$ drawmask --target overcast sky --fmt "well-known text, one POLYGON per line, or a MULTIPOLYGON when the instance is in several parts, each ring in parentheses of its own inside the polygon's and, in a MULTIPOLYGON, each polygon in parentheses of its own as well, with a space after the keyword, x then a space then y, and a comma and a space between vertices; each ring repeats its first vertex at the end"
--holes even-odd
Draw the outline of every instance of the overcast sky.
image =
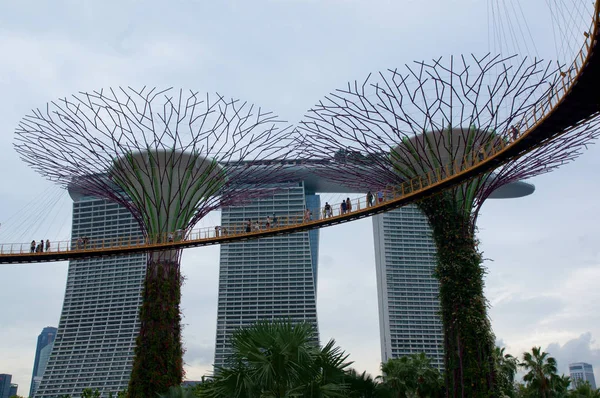
MULTIPOLYGON (((2 93, 0 112, 0 174, 0 242, 67 238, 70 226, 70 201, 67 195, 27 168, 12 148, 15 126, 29 110, 71 93, 120 85, 174 87, 219 93, 247 100, 273 111, 292 123, 298 123, 306 110, 327 93, 353 79, 363 80, 368 73, 398 67, 412 61, 473 52, 479 56, 499 47, 488 36, 493 19, 487 7, 491 0, 369 1, 336 0, 231 2, 227 1, 22 1, 4 0, 0 2, 0 86, 2 93)), ((594 145, 576 162, 552 174, 532 179, 538 190, 531 197, 506 201, 490 201, 484 205, 478 226, 489 272, 485 284, 494 330, 499 341, 515 356, 537 344, 557 358, 562 372, 571 361, 592 362, 599 381, 600 349, 595 340, 600 334, 600 318, 596 307, 600 296, 600 257, 597 239, 600 148, 594 145)), ((321 340, 333 338, 350 354, 357 370, 379 374, 380 352, 372 229, 370 218, 321 230, 319 265, 318 311, 321 340)), ((22 396, 28 392, 37 336, 44 326, 58 325, 67 275, 67 263, 0 265, 0 373, 12 374, 22 396)), ((188 279, 183 290, 184 334, 188 379, 197 379, 210 370, 214 353, 219 249, 212 247, 186 250, 181 264, 188 279)), ((548 29, 550 16, 543 0, 520 0, 536 45, 537 54, 547 60, 557 56, 557 43, 548 29)), ((217 225, 219 216, 211 215, 205 223, 217 225)))

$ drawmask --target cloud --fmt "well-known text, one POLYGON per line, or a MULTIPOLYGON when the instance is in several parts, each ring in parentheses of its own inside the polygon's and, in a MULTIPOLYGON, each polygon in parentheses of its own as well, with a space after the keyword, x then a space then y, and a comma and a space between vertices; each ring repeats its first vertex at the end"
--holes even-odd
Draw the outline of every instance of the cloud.
POLYGON ((595 379, 600 381, 600 349, 593 338, 591 333, 587 332, 574 339, 569 340, 562 345, 556 342, 549 344, 545 350, 547 352, 557 360, 559 372, 569 375, 568 364, 576 362, 585 362, 590 364, 594 367, 595 379))

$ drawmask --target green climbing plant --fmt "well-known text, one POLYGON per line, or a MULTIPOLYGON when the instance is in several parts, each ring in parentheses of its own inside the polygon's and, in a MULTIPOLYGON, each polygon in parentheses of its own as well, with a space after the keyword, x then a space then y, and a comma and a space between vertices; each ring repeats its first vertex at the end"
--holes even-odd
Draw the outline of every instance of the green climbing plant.
POLYGON ((184 375, 183 367, 181 333, 180 295, 182 279, 178 262, 174 261, 154 261, 150 258, 148 265, 143 294, 143 302, 140 313, 141 324, 135 347, 135 358, 127 393, 128 398, 139 398, 154 397, 158 393, 165 393, 170 387, 180 385, 184 375))
MULTIPOLYGON (((445 383, 448 396, 457 397, 493 397, 498 395, 494 354, 494 338, 487 312, 487 302, 483 294, 485 272, 482 255, 478 250, 478 242, 475 235, 475 221, 478 196, 489 176, 487 174, 420 201, 416 204, 426 216, 431 227, 437 251, 435 274, 440 284, 440 302, 444 336, 445 362, 445 383)), ((404 139, 398 147, 392 149, 390 156, 397 173, 406 181, 427 173, 438 173, 443 176, 444 172, 474 161, 478 153, 487 153, 500 140, 495 132, 483 132, 472 126, 467 130, 449 128, 436 132, 425 132, 416 139, 404 139)))

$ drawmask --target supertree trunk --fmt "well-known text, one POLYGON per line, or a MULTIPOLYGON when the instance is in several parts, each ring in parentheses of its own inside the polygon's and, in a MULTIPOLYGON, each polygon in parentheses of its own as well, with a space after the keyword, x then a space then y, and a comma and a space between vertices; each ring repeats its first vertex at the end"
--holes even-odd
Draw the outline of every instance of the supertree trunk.
POLYGON ((421 201, 419 206, 429 220, 437 250, 437 261, 435 272, 440 284, 439 294, 444 335, 445 365, 445 381, 448 397, 494 397, 497 389, 493 353, 495 341, 487 313, 487 305, 483 290, 485 270, 482 266, 482 257, 478 250, 470 214, 456 206, 456 202, 449 193, 443 193, 421 201))
POLYGON ((181 318, 180 309, 182 278, 178 256, 171 256, 153 253, 149 258, 143 292, 143 302, 140 312, 140 330, 136 341, 135 356, 128 391, 128 398, 143 398, 155 396, 159 393, 166 392, 170 386, 181 385, 184 374, 182 357, 183 353, 180 322, 181 318))

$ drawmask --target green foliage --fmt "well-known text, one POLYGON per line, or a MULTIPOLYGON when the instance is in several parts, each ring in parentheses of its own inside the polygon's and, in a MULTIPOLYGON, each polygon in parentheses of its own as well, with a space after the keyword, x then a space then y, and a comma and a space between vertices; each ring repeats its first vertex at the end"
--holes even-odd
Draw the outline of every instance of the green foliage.
POLYGON ((569 397, 576 398, 600 398, 600 389, 593 389, 588 381, 580 382, 576 383, 576 388, 570 392, 569 397))
POLYGON ((81 398, 100 398, 101 395, 98 389, 94 390, 91 389, 91 388, 87 388, 82 391, 81 398))
POLYGON ((182 386, 171 386, 166 393, 157 395, 161 398, 195 398, 196 396, 191 388, 187 388, 182 386))
POLYGON ((494 354, 496 369, 498 388, 502 396, 512 398, 516 397, 515 380, 515 376, 517 372, 519 363, 517 358, 509 354, 505 354, 505 348, 495 347, 494 354))
POLYGON ((496 379, 496 366, 494 356, 494 338, 487 312, 487 303, 483 293, 485 271, 482 265, 482 256, 478 251, 470 214, 451 192, 444 192, 418 202, 418 206, 428 218, 437 250, 437 260, 435 274, 440 283, 440 301, 444 335, 445 365, 445 384, 449 396, 494 397, 499 395, 496 379))
POLYGON ((315 331, 310 324, 294 324, 284 321, 262 322, 236 331, 232 337, 232 354, 224 367, 217 369, 215 376, 212 380, 200 385, 197 396, 217 398, 284 397, 345 397, 346 388, 344 384, 345 370, 350 364, 347 360, 347 355, 331 340, 321 349, 315 342, 315 331))
POLYGON ((523 361, 521 365, 527 372, 523 378, 528 390, 536 393, 540 398, 552 397, 553 386, 560 384, 557 380, 557 364, 555 359, 549 356, 547 352, 542 352, 540 347, 533 347, 531 352, 525 352, 523 355, 523 361))
POLYGON ((378 382, 365 372, 359 375, 354 369, 350 369, 346 374, 344 378, 344 383, 347 387, 347 392, 346 396, 349 398, 386 398, 391 397, 391 391, 382 383, 378 382))
POLYGON ((394 397, 441 397, 443 394, 443 380, 439 371, 431 365, 431 363, 424 353, 420 353, 389 360, 382 364, 382 376, 383 384, 387 387, 394 397))
POLYGON ((180 304, 182 279, 178 263, 174 261, 155 261, 151 259, 148 263, 143 295, 143 301, 140 313, 141 326, 136 342, 134 361, 127 394, 128 398, 148 398, 167 391, 170 387, 180 385, 183 378, 183 352, 181 340, 181 325, 180 304))
POLYGON ((547 353, 542 351, 540 347, 533 347, 531 351, 523 353, 523 360, 520 364, 527 372, 523 378, 525 384, 521 392, 523 397, 558 398, 566 397, 570 396, 568 389, 571 382, 570 378, 566 376, 559 376, 557 373, 557 365, 556 360, 547 353))

